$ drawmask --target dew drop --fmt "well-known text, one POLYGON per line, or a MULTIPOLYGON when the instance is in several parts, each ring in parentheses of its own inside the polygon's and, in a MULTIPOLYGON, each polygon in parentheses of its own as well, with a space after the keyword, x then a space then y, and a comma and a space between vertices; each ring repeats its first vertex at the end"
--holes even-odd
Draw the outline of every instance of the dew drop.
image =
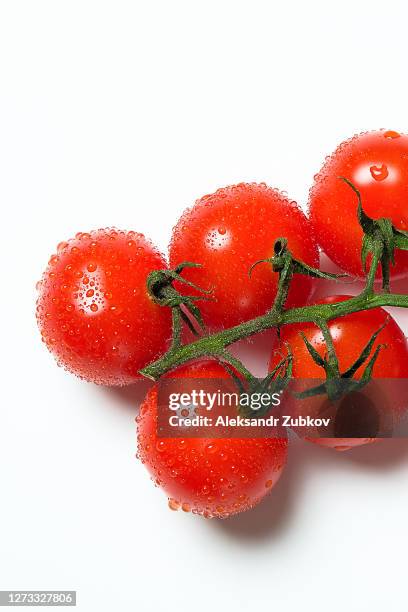
POLYGON ((384 137, 390 139, 395 139, 400 137, 401 135, 397 131, 389 130, 385 132, 384 133, 384 137))
POLYGON ((205 451, 209 454, 213 454, 217 452, 218 449, 217 448, 216 444, 212 443, 210 443, 205 447, 205 451))
POLYGON ((378 166, 371 166, 370 168, 370 172, 374 180, 378 181, 382 181, 386 179, 388 177, 389 173, 387 166, 383 163, 380 167, 378 166))
POLYGON ((174 511, 178 511, 180 507, 180 502, 172 498, 171 497, 168 501, 168 505, 171 510, 174 511))

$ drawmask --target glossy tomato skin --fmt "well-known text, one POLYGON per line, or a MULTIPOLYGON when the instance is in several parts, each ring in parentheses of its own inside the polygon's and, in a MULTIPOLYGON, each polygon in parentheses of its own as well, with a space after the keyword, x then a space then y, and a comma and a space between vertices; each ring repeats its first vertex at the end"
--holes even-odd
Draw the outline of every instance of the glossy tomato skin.
POLYGON ((80 233, 73 239, 59 245, 57 254, 52 256, 38 286, 37 319, 43 340, 60 365, 83 379, 102 385, 123 385, 131 383, 140 378, 137 371, 165 351, 171 332, 171 316, 168 309, 156 305, 146 293, 146 279, 151 270, 167 268, 164 258, 142 234, 113 229, 101 229, 87 233, 80 233))
MULTIPOLYGON (((246 184, 242 183, 221 189, 198 200, 192 208, 185 211, 174 229, 170 245, 170 267, 184 261, 190 261, 201 264, 203 268, 185 270, 185 277, 206 289, 212 288, 215 301, 200 302, 199 307, 208 326, 214 328, 231 326, 265 313, 272 305, 276 292, 278 276, 267 263, 255 266, 250 279, 248 274, 250 267, 258 260, 272 257, 274 243, 277 238, 286 237, 290 249, 296 257, 313 266, 318 266, 319 260, 318 250, 307 219, 295 202, 291 201, 280 192, 263 184, 246 184)), ((291 287, 288 300, 289 305, 303 305, 310 297, 314 282, 310 277, 298 277, 291 287)))
MULTIPOLYGON (((169 499, 169 507, 174 510, 180 509, 202 515, 208 518, 216 517, 224 518, 249 509, 256 505, 271 489, 279 479, 286 461, 287 445, 287 438, 272 438, 264 439, 248 438, 244 439, 206 438, 157 438, 157 387, 153 387, 148 393, 141 407, 140 414, 137 419, 138 429, 138 456, 147 468, 153 479, 164 491, 169 499)), ((213 362, 202 361, 181 368, 171 375, 181 378, 218 379, 226 377, 225 369, 213 362)))
MULTIPOLYGON (((314 227, 316 238, 324 251, 340 268, 355 276, 364 276, 361 261, 361 250, 363 233, 357 219, 357 202, 356 193, 338 177, 344 177, 350 180, 361 193, 364 211, 372 218, 376 219, 384 217, 391 219, 396 228, 408 231, 408 135, 389 130, 380 130, 357 135, 340 145, 333 154, 329 157, 316 177, 310 193, 309 204, 310 217, 314 227)), ((391 269, 392 278, 397 278, 408 273, 408 251, 397 251, 396 256, 396 263, 391 269)))
MULTIPOLYGON (((394 379, 408 379, 408 344, 403 332, 392 317, 381 308, 358 312, 330 321, 329 326, 339 363, 340 371, 344 372, 358 357, 374 332, 386 323, 385 327, 378 336, 372 351, 380 344, 384 345, 374 366, 373 378, 394 379)), ((307 339, 321 355, 325 356, 326 348, 322 334, 318 327, 311 323, 283 326, 280 337, 281 351, 285 351, 285 344, 290 346, 293 356, 293 377, 299 379, 316 379, 324 380, 325 376, 322 368, 313 361, 300 334, 304 333, 307 339)), ((391 397, 387 398, 386 394, 380 393, 375 397, 376 390, 372 392, 364 391, 371 402, 378 403, 381 396, 381 411, 393 411, 395 418, 400 415, 400 411, 407 408, 405 398, 391 397)), ((322 438, 310 440, 320 445, 341 450, 372 442, 373 438, 342 438, 322 438)), ((296 402, 305 415, 318 414, 327 400, 322 395, 296 402)), ((316 303, 328 304, 343 301, 351 297, 342 295, 325 298, 316 303)), ((271 357, 270 370, 281 356, 274 351, 271 357)), ((364 369, 363 365, 356 373, 355 378, 360 378, 364 369)), ((392 391, 396 393, 398 386, 392 391)))

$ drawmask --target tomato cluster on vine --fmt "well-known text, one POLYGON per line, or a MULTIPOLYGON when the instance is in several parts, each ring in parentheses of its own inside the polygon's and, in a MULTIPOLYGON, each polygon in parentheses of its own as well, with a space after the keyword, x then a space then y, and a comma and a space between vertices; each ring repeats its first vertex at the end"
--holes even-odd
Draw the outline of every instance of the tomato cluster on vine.
MULTIPOLYGON (((141 371, 170 351, 177 367, 170 374, 179 378, 221 378, 234 373, 245 377, 246 372, 223 347, 212 361, 204 351, 191 363, 177 362, 177 350, 186 339, 215 334, 250 321, 314 304, 331 306, 348 300, 350 296, 329 296, 317 303, 312 298, 319 274, 319 248, 348 275, 362 278, 368 274, 360 255, 365 231, 358 219, 356 197, 357 192, 373 228, 366 242, 368 265, 374 263, 372 283, 369 278, 365 296, 371 295, 375 276, 390 274, 383 286, 387 294, 389 282, 408 275, 408 249, 403 245, 408 227, 408 135, 382 130, 361 134, 341 144, 316 175, 311 189, 307 214, 285 194, 262 183, 246 183, 225 187, 200 199, 182 214, 173 231, 167 260, 143 234, 111 228, 89 231, 59 244, 38 285, 37 319, 43 341, 62 367, 87 381, 110 386, 131 384, 141 379, 141 371), (156 295, 148 288, 154 272, 156 295)), ((219 438, 161 439, 157 431, 157 387, 151 387, 138 416, 138 454, 157 484, 165 490, 171 508, 223 518, 253 507, 271 490, 283 470, 287 452, 287 438, 219 438)), ((380 307, 372 308, 368 305, 327 321, 313 320, 280 325, 275 344, 270 349, 270 371, 279 370, 281 354, 289 355, 292 378, 321 378, 323 368, 329 380, 337 370, 337 376, 355 382, 353 406, 357 405, 364 377, 408 379, 408 342, 395 320, 380 307)), ((313 442, 340 450, 374 441, 370 436, 349 438, 340 426, 335 438, 316 438, 313 442)), ((340 398, 318 394, 308 396, 303 405, 306 411, 318 413, 326 402, 340 402, 340 398)), ((391 400, 382 408, 395 415, 404 408, 400 401, 391 400)))

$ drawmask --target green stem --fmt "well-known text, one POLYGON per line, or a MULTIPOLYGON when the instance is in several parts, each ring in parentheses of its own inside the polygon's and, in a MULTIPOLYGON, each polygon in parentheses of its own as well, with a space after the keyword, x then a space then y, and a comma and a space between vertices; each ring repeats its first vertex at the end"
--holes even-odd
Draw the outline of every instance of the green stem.
POLYGON ((175 351, 181 344, 182 329, 181 320, 181 314, 179 308, 172 308, 172 326, 173 334, 171 348, 175 351))
POLYGON ((317 323, 321 330, 326 344, 327 349, 328 363, 326 360, 326 367, 329 368, 325 371, 329 371, 332 376, 340 376, 339 369, 338 360, 336 354, 332 337, 326 320, 319 320, 317 323))
POLYGON ((140 371, 142 375, 153 380, 157 380, 165 373, 189 361, 208 356, 215 356, 220 355, 226 347, 242 339, 268 329, 280 327, 287 324, 311 322, 318 324, 318 321, 327 321, 356 312, 387 306, 408 308, 408 295, 392 294, 377 294, 367 295, 366 290, 363 293, 342 302, 330 304, 319 304, 290 309, 280 313, 272 311, 264 315, 209 336, 203 337, 192 343, 171 349, 163 356, 140 371))
MULTIPOLYGON (((207 357, 223 360, 233 366, 249 381, 252 376, 242 363, 228 352, 226 348, 239 340, 271 328, 279 328, 284 325, 311 322, 320 327, 324 336, 328 350, 329 362, 333 375, 339 374, 336 354, 327 322, 333 319, 357 312, 384 306, 391 306, 408 308, 408 295, 391 294, 386 292, 377 294, 373 291, 376 273, 383 254, 384 244, 379 238, 373 243, 372 258, 365 288, 360 294, 344 301, 330 304, 318 304, 283 310, 290 283, 293 277, 293 259, 290 252, 286 252, 286 259, 280 272, 277 293, 273 306, 266 314, 209 336, 204 336, 193 342, 185 345, 180 344, 180 318, 173 315, 174 335, 170 349, 163 356, 139 371, 143 376, 156 381, 165 373, 189 361, 207 357)), ((286 243, 286 239, 279 239, 280 252, 286 243)), ((171 286, 166 291, 174 291, 171 286)))
POLYGON ((240 373, 247 382, 252 383, 256 381, 256 379, 248 369, 244 366, 240 360, 235 357, 227 350, 223 350, 218 356, 218 358, 221 363, 225 363, 232 366, 236 370, 240 373))
POLYGON ((374 248, 372 259, 369 272, 367 276, 366 286, 361 295, 372 295, 374 290, 374 284, 377 270, 382 256, 383 250, 383 246, 381 242, 376 242, 374 248))

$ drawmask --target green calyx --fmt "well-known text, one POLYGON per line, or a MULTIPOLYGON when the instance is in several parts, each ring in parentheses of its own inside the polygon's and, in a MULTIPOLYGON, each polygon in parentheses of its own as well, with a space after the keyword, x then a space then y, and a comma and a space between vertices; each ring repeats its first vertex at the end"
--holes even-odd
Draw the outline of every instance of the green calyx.
MULTIPOLYGON (((236 370, 225 361, 222 363, 224 367, 234 381, 240 394, 247 394, 251 396, 253 394, 267 394, 271 397, 276 394, 282 393, 287 387, 292 377, 292 371, 293 357, 288 346, 288 355, 282 358, 267 376, 262 379, 256 378, 250 374, 239 375, 236 370)), ((244 417, 252 417, 257 418, 262 417, 270 411, 270 406, 258 409, 255 413, 250 406, 244 405, 240 405, 238 410, 240 415, 244 417)))
POLYGON ((363 230, 364 234, 361 256, 364 271, 367 272, 367 263, 368 255, 371 254, 374 261, 380 262, 381 266, 383 283, 382 287, 385 292, 390 292, 390 269, 391 265, 395 265, 395 250, 399 249, 404 250, 408 250, 408 232, 395 228, 390 219, 385 218, 373 219, 368 216, 363 209, 361 195, 358 189, 347 178, 339 177, 342 180, 353 190, 357 197, 358 201, 358 208, 357 212, 359 223, 363 230))
POLYGON ((196 304, 197 301, 210 299, 211 290, 207 291, 199 287, 193 283, 185 279, 181 274, 185 268, 196 268, 201 267, 200 264, 189 262, 183 262, 172 270, 157 270, 150 273, 147 280, 147 290, 153 301, 162 306, 166 306, 172 308, 173 322, 173 345, 180 345, 181 323, 183 322, 187 325, 194 335, 198 335, 197 327, 194 324, 195 321, 201 331, 205 331, 205 326, 199 309, 196 304), (173 286, 173 281, 177 281, 203 294, 198 296, 180 294, 173 286))
POLYGON ((318 324, 322 331, 326 344, 327 352, 323 358, 309 341, 303 333, 301 334, 304 342, 309 353, 314 362, 324 370, 326 378, 326 382, 295 395, 300 399, 320 395, 326 395, 331 401, 335 401, 353 391, 360 390, 370 382, 372 375, 374 366, 380 352, 384 345, 378 345, 370 358, 370 355, 377 337, 384 328, 388 322, 384 323, 379 329, 375 331, 357 359, 344 373, 340 372, 338 360, 333 343, 329 328, 325 321, 320 321, 318 324), (365 365, 361 378, 357 379, 353 378, 357 371, 364 363, 365 365))
POLYGON ((278 312, 283 310, 287 297, 289 288, 293 275, 297 274, 309 276, 321 279, 334 280, 338 280, 347 276, 343 274, 335 274, 319 270, 308 265, 294 258, 288 247, 288 242, 286 238, 278 238, 274 244, 274 257, 267 259, 259 260, 252 265, 249 270, 250 277, 254 268, 261 263, 267 263, 271 265, 274 272, 279 273, 279 280, 277 294, 272 309, 278 312))

